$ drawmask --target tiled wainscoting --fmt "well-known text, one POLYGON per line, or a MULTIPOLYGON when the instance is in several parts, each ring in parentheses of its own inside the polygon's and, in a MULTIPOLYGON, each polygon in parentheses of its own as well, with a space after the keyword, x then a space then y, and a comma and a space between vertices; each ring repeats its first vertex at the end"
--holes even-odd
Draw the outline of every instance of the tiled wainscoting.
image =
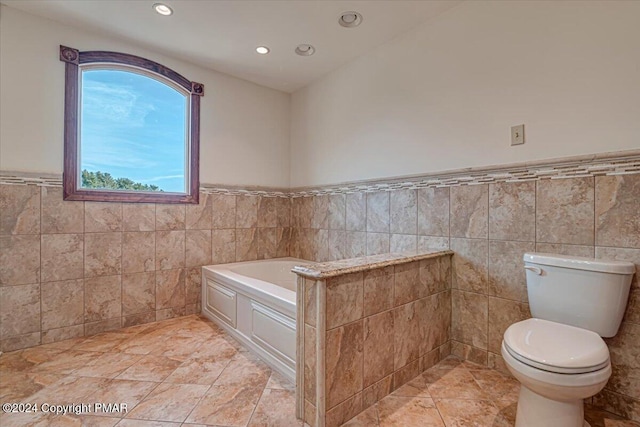
MULTIPOLYGON (((305 197, 302 191, 291 193, 292 198, 262 196, 258 193, 201 194, 201 205, 193 206, 63 202, 61 189, 40 180, 39 185, 2 180, 0 191, 0 349, 7 351, 200 311, 200 265, 285 256, 289 255, 319 261, 406 250, 451 249, 455 254, 452 260, 452 353, 479 363, 503 369, 499 348, 503 332, 510 323, 530 317, 522 259, 525 251, 540 251, 633 261, 640 271, 640 175, 637 152, 622 170, 600 158, 559 174, 539 163, 536 172, 494 180, 503 170, 467 178, 469 171, 460 171, 461 179, 426 179, 415 188, 390 185, 343 187, 349 190, 305 197)), ((631 419, 640 420, 640 274, 636 274, 623 324, 617 336, 608 340, 614 372, 604 391, 593 399, 596 405, 631 419)))
POLYGON ((450 354, 451 300, 451 253, 444 252, 421 260, 398 259, 379 267, 316 280, 300 276, 298 280, 298 318, 305 328, 298 331, 298 363, 305 368, 298 372, 298 413, 311 426, 337 427, 373 405, 450 354))
POLYGON ((201 265, 289 256, 290 198, 201 193, 199 205, 180 205, 74 202, 63 201, 61 187, 2 184, 0 190, 0 350, 9 351, 120 328, 200 312, 201 265))
MULTIPOLYGON (((452 353, 475 362, 505 370, 499 351, 503 334, 510 324, 530 317, 522 257, 527 250, 630 261, 640 270, 640 173, 614 176, 594 176, 455 186, 299 197, 293 199, 291 255, 319 261, 410 250, 449 249, 453 250, 452 317, 452 353)), ((640 421, 640 274, 636 274, 623 324, 617 336, 607 340, 613 365, 613 374, 604 391, 594 398, 594 403, 610 411, 640 421)))

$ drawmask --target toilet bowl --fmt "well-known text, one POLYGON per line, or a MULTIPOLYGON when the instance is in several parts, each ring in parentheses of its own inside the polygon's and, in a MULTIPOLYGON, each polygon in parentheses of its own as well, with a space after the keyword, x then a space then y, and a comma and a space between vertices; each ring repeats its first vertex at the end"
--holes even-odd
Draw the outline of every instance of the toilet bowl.
POLYGON ((611 374, 611 366, 607 346, 598 334, 584 329, 540 319, 529 319, 510 326, 505 333, 501 351, 508 369, 521 384, 521 388, 517 411, 516 426, 521 427, 561 426, 566 427, 580 427, 587 425, 584 421, 583 400, 596 394, 604 387, 611 374))
POLYGON ((602 337, 612 337, 617 333, 626 307, 631 281, 636 267, 631 263, 549 254, 531 253, 524 255, 528 299, 533 318, 515 323, 505 331, 501 348, 501 352, 508 369, 521 384, 516 417, 516 427, 578 427, 589 426, 584 420, 583 399, 593 396, 603 389, 612 372, 608 348, 602 337))

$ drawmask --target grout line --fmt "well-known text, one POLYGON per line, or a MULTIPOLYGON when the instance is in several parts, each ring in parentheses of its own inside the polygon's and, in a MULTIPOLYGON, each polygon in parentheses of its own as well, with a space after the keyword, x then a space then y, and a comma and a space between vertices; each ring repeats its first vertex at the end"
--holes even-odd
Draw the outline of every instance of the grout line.
MULTIPOLYGON (((38 279, 40 294, 39 302, 40 316, 40 344, 42 344, 44 332, 43 329, 43 314, 42 303, 43 299, 42 290, 42 220, 43 202, 42 204, 43 197, 42 193, 47 190, 43 187, 39 189, 40 197, 40 228, 38 238, 39 236, 39 266, 38 279)), ((83 318, 84 316, 84 303, 83 305, 83 318)), ((84 333, 84 325, 83 327, 83 335, 84 333)))
MULTIPOLYGON (((455 254, 450 257, 450 287, 449 291, 451 292, 450 303, 451 308, 450 313, 450 332, 449 341, 451 341, 453 337, 454 315, 454 306, 453 301, 454 295, 453 291, 455 287, 454 282, 457 286, 457 281, 454 281, 455 271, 455 254)), ((451 233, 451 188, 447 188, 447 206, 448 214, 447 223, 448 235, 448 247, 450 251, 452 242, 451 233)))
MULTIPOLYGON (((185 416, 184 420, 180 422, 181 424, 186 423, 186 421, 189 417, 195 410, 200 404, 208 394, 210 392, 214 385, 213 386, 213 382, 209 387, 198 400, 189 413, 185 416)), ((228 365, 230 363, 231 359, 229 359, 229 361, 223 370, 222 370, 220 376, 224 370, 228 365)), ((192 385, 194 384, 190 384, 188 385, 192 385)))
POLYGON ((157 287, 158 279, 158 259, 157 244, 158 240, 157 229, 157 204, 153 203, 154 219, 154 273, 154 321, 157 322, 158 320, 158 291, 157 287))
POLYGON ((232 196, 234 198, 233 202, 234 206, 234 216, 233 220, 234 226, 234 233, 235 237, 234 242, 234 262, 238 262, 238 234, 239 228, 238 230, 237 223, 238 210, 237 201, 238 197, 239 196, 236 195, 232 196))
POLYGON ((538 199, 539 189, 539 183, 535 181, 534 196, 534 225, 533 223, 534 231, 534 251, 538 251, 538 229, 537 225, 538 221, 538 209, 539 203, 538 199))
POLYGON ((268 380, 267 379, 267 384, 266 383, 260 394, 260 396, 254 407, 248 420, 247 425, 251 422, 258 406, 259 406, 263 396, 266 389, 266 386, 268 384, 268 380))
POLYGON ((429 394, 430 396, 433 401, 439 416, 441 420, 443 425, 446 425, 446 423, 443 416, 442 415, 440 410, 438 407, 436 400, 433 396, 432 397, 430 392, 429 394))
POLYGON ((82 220, 82 241, 83 245, 82 258, 82 278, 81 278, 83 285, 83 310, 82 314, 83 324, 83 337, 87 337, 87 319, 86 315, 87 311, 87 283, 85 275, 85 267, 86 233, 86 202, 82 201, 82 220))
MULTIPOLYGON (((594 176, 592 177, 593 189, 593 243, 594 247, 595 247, 597 243, 596 239, 597 235, 597 231, 596 204, 596 177, 594 176)), ((595 248, 594 250, 594 258, 595 256, 595 248)))
POLYGON ((366 281, 365 278, 365 274, 363 273, 361 281, 361 289, 363 305, 362 306, 362 313, 360 319, 358 319, 362 321, 362 343, 363 347, 362 356, 361 370, 362 380, 362 384, 361 388, 359 392, 363 394, 365 387, 364 388, 365 369, 365 357, 364 342, 366 338, 365 333, 366 335, 366 329, 367 319, 370 317, 365 315, 365 308, 364 289, 366 281))
POLYGON ((486 271, 485 275, 486 283, 484 291, 484 295, 486 299, 487 307, 487 318, 484 333, 485 333, 486 345, 488 348, 489 336, 490 315, 489 312, 489 262, 490 256, 489 233, 489 223, 490 187, 491 186, 487 185, 486 200, 487 224, 487 232, 486 241, 487 249, 485 257, 486 267, 486 271))

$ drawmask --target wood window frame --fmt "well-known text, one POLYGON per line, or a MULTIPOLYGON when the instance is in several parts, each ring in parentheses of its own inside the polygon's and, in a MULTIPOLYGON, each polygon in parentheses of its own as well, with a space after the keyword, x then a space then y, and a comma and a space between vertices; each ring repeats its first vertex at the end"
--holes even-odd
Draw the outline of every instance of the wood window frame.
POLYGON ((118 52, 100 51, 81 51, 65 46, 60 46, 60 60, 65 62, 64 146, 63 199, 73 201, 98 201, 183 204, 197 204, 199 200, 199 145, 200 123, 200 99, 204 94, 204 88, 202 84, 190 81, 178 73, 156 62, 137 56, 118 52), (189 153, 187 193, 146 192, 142 191, 87 189, 79 186, 80 171, 79 166, 79 124, 80 66, 86 64, 117 64, 142 70, 169 80, 186 90, 190 95, 189 105, 190 106, 188 148, 189 153))

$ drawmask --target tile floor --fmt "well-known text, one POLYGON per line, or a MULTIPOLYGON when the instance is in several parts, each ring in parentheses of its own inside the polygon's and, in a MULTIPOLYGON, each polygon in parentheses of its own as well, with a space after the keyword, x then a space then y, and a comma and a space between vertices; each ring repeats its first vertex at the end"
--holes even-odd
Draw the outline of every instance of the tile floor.
MULTIPOLYGON (((91 404, 92 413, 59 415, 42 412, 0 414, 0 426, 160 426, 262 426, 285 427, 303 425, 295 417, 293 385, 269 368, 208 320, 195 315, 156 323, 132 327, 87 338, 74 339, 0 355, 0 402, 18 402, 56 405, 91 404), (94 403, 127 403, 127 411, 98 411, 94 403)), ((518 387, 515 381, 497 372, 451 358, 437 365, 350 421, 347 426, 512 426, 514 421, 518 387)), ((620 420, 611 414, 589 410, 588 417, 593 427, 627 427, 640 424, 620 420)))
MULTIPOLYGON (((449 427, 514 427, 520 385, 516 380, 501 373, 479 365, 449 357, 400 388, 342 426, 345 427, 388 427, 392 426, 449 427)), ((593 427, 640 427, 639 423, 626 420, 609 413, 586 407, 586 418, 593 427)))

